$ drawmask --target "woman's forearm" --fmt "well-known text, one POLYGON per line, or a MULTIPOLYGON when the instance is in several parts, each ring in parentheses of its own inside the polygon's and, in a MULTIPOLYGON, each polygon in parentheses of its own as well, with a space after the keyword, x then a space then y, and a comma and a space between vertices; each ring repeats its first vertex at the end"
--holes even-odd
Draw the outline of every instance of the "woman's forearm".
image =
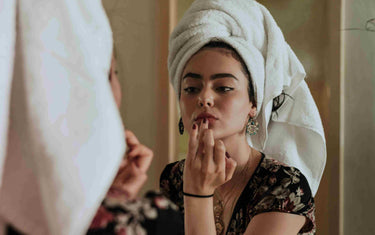
POLYGON ((213 197, 207 198, 199 198, 184 196, 185 218, 185 234, 188 235, 212 235, 216 234, 216 231, 213 210, 213 197))

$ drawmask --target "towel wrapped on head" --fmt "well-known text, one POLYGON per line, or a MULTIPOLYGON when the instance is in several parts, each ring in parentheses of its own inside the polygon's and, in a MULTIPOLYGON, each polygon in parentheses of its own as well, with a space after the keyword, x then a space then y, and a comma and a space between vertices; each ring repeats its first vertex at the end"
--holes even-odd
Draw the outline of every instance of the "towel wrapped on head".
POLYGON ((253 0, 196 0, 187 11, 171 35, 169 43, 169 54, 168 65, 171 82, 177 94, 180 94, 180 85, 183 69, 190 58, 205 45, 212 41, 219 41, 227 43, 235 49, 244 61, 250 74, 251 81, 253 85, 258 113, 256 118, 260 126, 258 133, 247 137, 249 145, 269 156, 301 170, 308 180, 313 194, 317 191, 326 161, 326 150, 324 133, 319 113, 305 81, 305 70, 300 62, 285 40, 281 31, 270 13, 264 6, 253 0), (283 92, 287 94, 285 101, 276 114, 272 112, 273 99, 277 97, 283 92))

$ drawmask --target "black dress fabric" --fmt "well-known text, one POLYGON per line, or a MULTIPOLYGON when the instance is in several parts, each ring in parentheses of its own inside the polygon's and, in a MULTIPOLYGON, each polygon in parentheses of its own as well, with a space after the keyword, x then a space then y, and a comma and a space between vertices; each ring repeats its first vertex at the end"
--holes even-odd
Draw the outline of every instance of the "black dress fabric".
MULTIPOLYGON (((298 234, 315 234, 316 229, 315 220, 315 206, 309 185, 304 175, 298 169, 283 164, 276 160, 263 155, 254 173, 248 182, 238 200, 235 207, 228 227, 225 234, 231 235, 234 234, 243 234, 252 218, 258 214, 266 212, 277 212, 290 213, 305 216, 307 220, 298 234)), ((162 173, 160 180, 160 187, 163 194, 178 206, 181 212, 184 213, 183 197, 182 193, 183 185, 183 172, 185 160, 168 164, 162 173)))

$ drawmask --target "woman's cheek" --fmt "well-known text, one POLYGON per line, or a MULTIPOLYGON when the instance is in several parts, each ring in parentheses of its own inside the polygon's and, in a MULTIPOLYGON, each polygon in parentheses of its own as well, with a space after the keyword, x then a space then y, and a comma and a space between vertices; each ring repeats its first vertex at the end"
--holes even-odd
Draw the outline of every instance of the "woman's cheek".
POLYGON ((191 107, 186 99, 182 100, 180 100, 180 107, 181 117, 184 125, 184 129, 187 130, 189 129, 190 125, 190 121, 192 113, 192 111, 188 108, 191 107))
POLYGON ((243 122, 244 118, 246 119, 247 115, 247 111, 246 111, 248 107, 246 104, 245 106, 243 102, 233 99, 235 100, 229 100, 223 104, 223 109, 225 114, 228 118, 231 123, 235 124, 239 124, 243 122))

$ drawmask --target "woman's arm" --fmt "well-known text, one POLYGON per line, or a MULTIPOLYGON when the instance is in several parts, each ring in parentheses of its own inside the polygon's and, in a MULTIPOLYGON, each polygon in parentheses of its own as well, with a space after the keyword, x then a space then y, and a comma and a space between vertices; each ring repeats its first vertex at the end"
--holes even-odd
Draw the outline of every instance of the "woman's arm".
MULTIPOLYGON (((214 141, 212 130, 208 129, 208 121, 203 121, 200 126, 199 131, 196 123, 190 133, 188 154, 186 158, 183 179, 184 184, 183 189, 184 193, 203 196, 213 195, 216 188, 231 179, 233 175, 236 166, 236 162, 232 159, 225 158, 225 147, 222 141, 214 141)), ((203 234, 205 235, 216 234, 215 224, 213 210, 213 197, 203 198, 184 194, 185 220, 185 235, 196 235, 203 234)))
POLYGON ((252 219, 247 228, 244 235, 273 235, 271 234, 278 235, 296 235, 300 230, 306 221, 306 217, 299 215, 287 213, 279 212, 268 212, 262 213, 257 215, 252 219))
POLYGON ((216 234, 216 231, 213 210, 213 197, 207 198, 197 198, 184 196, 185 214, 185 234, 190 235, 194 234, 195 235, 203 234, 205 235, 216 234))

